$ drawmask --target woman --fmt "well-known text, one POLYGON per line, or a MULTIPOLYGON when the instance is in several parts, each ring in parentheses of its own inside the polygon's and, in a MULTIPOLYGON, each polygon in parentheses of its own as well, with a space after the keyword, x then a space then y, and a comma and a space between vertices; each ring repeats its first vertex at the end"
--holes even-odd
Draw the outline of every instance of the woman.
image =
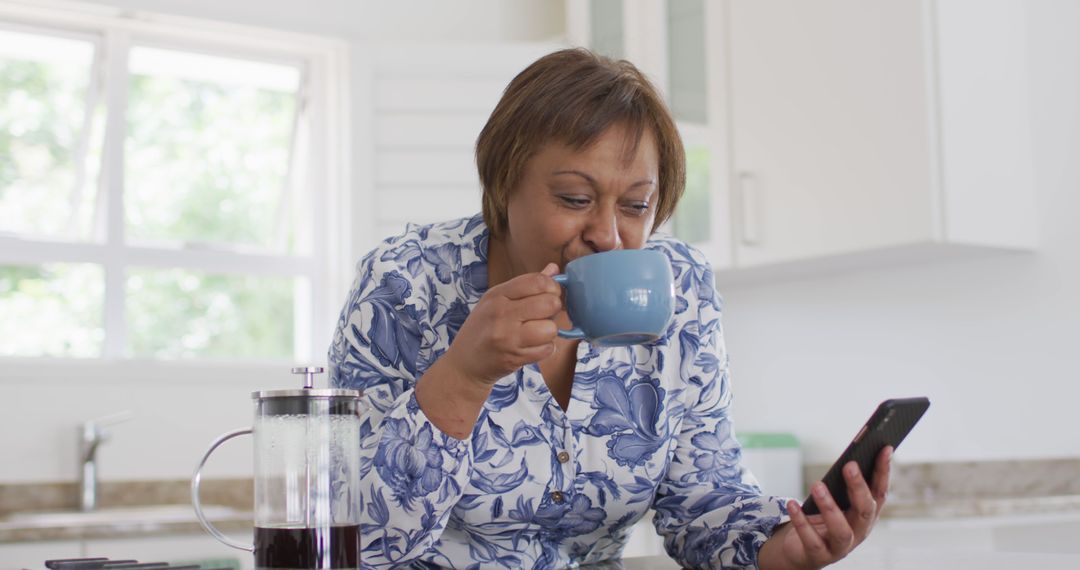
POLYGON ((476 155, 483 189, 483 216, 411 228, 389 239, 360 261, 358 278, 346 304, 329 355, 333 385, 363 389, 371 410, 362 431, 364 565, 554 568, 618 558, 633 525, 651 508, 669 554, 691 567, 817 568, 842 557, 866 537, 884 502, 889 454, 883 452, 873 493, 856 470, 848 480, 853 508, 845 515, 827 495, 818 499, 824 514, 807 518, 794 501, 762 496, 752 476, 739 466, 740 450, 727 415, 731 396, 712 272, 702 254, 672 237, 653 233, 672 213, 684 186, 684 152, 672 118, 653 87, 633 66, 578 49, 555 52, 532 64, 511 82, 478 139, 476 155), (659 250, 671 259, 679 302, 667 334, 653 344, 605 349, 557 337, 556 329, 570 327, 553 276, 576 257, 619 248, 659 250))

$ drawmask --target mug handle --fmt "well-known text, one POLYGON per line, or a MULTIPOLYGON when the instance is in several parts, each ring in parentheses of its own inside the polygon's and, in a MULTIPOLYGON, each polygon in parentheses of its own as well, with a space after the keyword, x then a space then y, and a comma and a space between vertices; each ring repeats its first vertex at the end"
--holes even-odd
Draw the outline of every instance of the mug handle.
POLYGON ((200 462, 194 473, 191 484, 192 503, 198 520, 205 530, 222 543, 234 548, 254 553, 254 546, 237 542, 224 535, 207 519, 201 508, 200 494, 201 472, 207 461, 216 448, 228 440, 238 436, 252 433, 252 428, 242 428, 221 435, 212 443, 200 462))
MULTIPOLYGON (((570 329, 558 329, 558 336, 562 338, 577 340, 585 339, 586 338, 585 334, 579 327, 575 326, 570 329)), ((562 287, 565 288, 569 277, 565 274, 559 274, 552 277, 552 279, 562 287)))

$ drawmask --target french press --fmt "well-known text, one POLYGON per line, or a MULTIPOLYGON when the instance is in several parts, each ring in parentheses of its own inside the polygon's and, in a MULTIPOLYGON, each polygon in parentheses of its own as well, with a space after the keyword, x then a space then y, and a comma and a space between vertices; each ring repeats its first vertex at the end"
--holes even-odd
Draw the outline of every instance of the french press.
POLYGON ((207 532, 226 545, 254 553, 256 569, 322 569, 359 568, 360 558, 360 394, 358 390, 313 388, 314 375, 323 372, 323 367, 292 368, 293 374, 305 374, 304 388, 253 392, 255 414, 253 426, 225 433, 212 442, 193 475, 191 489, 196 516, 207 532), (208 521, 201 509, 200 494, 201 472, 211 454, 228 439, 251 433, 254 439, 254 545, 237 542, 224 535, 208 521))

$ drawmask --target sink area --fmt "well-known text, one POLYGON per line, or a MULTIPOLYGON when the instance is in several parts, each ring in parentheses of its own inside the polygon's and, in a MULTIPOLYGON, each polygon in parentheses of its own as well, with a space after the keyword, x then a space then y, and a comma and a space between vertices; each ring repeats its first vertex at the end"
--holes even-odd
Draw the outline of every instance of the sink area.
MULTIPOLYGON (((197 519, 190 498, 190 479, 159 481, 126 481, 106 482, 101 485, 97 507, 84 511, 80 507, 78 482, 0 484, 0 549, 4 544, 47 541, 128 538, 144 536, 206 536, 206 532, 197 519)), ((203 510, 210 522, 224 533, 250 540, 254 520, 252 479, 208 480, 203 495, 203 510)))
MULTIPOLYGON (((177 523, 193 523, 198 522, 191 504, 169 504, 103 508, 90 511, 66 510, 19 512, 0 517, 0 528, 43 528, 66 527, 86 527, 104 525, 114 526, 177 523)), ((250 514, 225 506, 204 505, 203 510, 206 516, 212 520, 250 518, 250 514)))

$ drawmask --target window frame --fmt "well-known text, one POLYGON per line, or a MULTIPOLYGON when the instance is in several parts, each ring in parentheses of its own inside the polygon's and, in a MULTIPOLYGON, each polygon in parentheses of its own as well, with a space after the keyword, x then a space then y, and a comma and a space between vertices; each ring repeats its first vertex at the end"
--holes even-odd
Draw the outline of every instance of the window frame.
MULTIPOLYGON (((100 192, 106 204, 104 233, 102 241, 74 242, 26 236, 0 236, 0 264, 28 264, 86 262, 100 265, 105 272, 104 339, 101 357, 87 358, 58 356, 0 357, 0 381, 12 376, 47 377, 88 368, 103 376, 144 376, 148 370, 168 376, 172 370, 187 378, 192 371, 282 369, 287 362, 323 364, 338 310, 342 284, 352 276, 350 175, 349 160, 351 153, 348 44, 340 40, 247 26, 76 3, 29 4, 0 0, 0 28, 96 42, 96 68, 102 73, 101 96, 106 106, 100 192), (305 105, 308 166, 304 178, 292 184, 311 189, 309 207, 303 213, 302 229, 310 234, 310 252, 290 255, 192 243, 175 247, 125 244, 123 153, 125 134, 128 57, 109 57, 135 46, 182 50, 186 52, 297 66, 302 76, 298 107, 305 105), (132 267, 175 268, 219 274, 305 277, 309 286, 295 294, 293 358, 255 358, 170 360, 123 356, 126 343, 124 286, 126 270, 132 267)), ((303 135, 294 133, 293 145, 303 135)))

